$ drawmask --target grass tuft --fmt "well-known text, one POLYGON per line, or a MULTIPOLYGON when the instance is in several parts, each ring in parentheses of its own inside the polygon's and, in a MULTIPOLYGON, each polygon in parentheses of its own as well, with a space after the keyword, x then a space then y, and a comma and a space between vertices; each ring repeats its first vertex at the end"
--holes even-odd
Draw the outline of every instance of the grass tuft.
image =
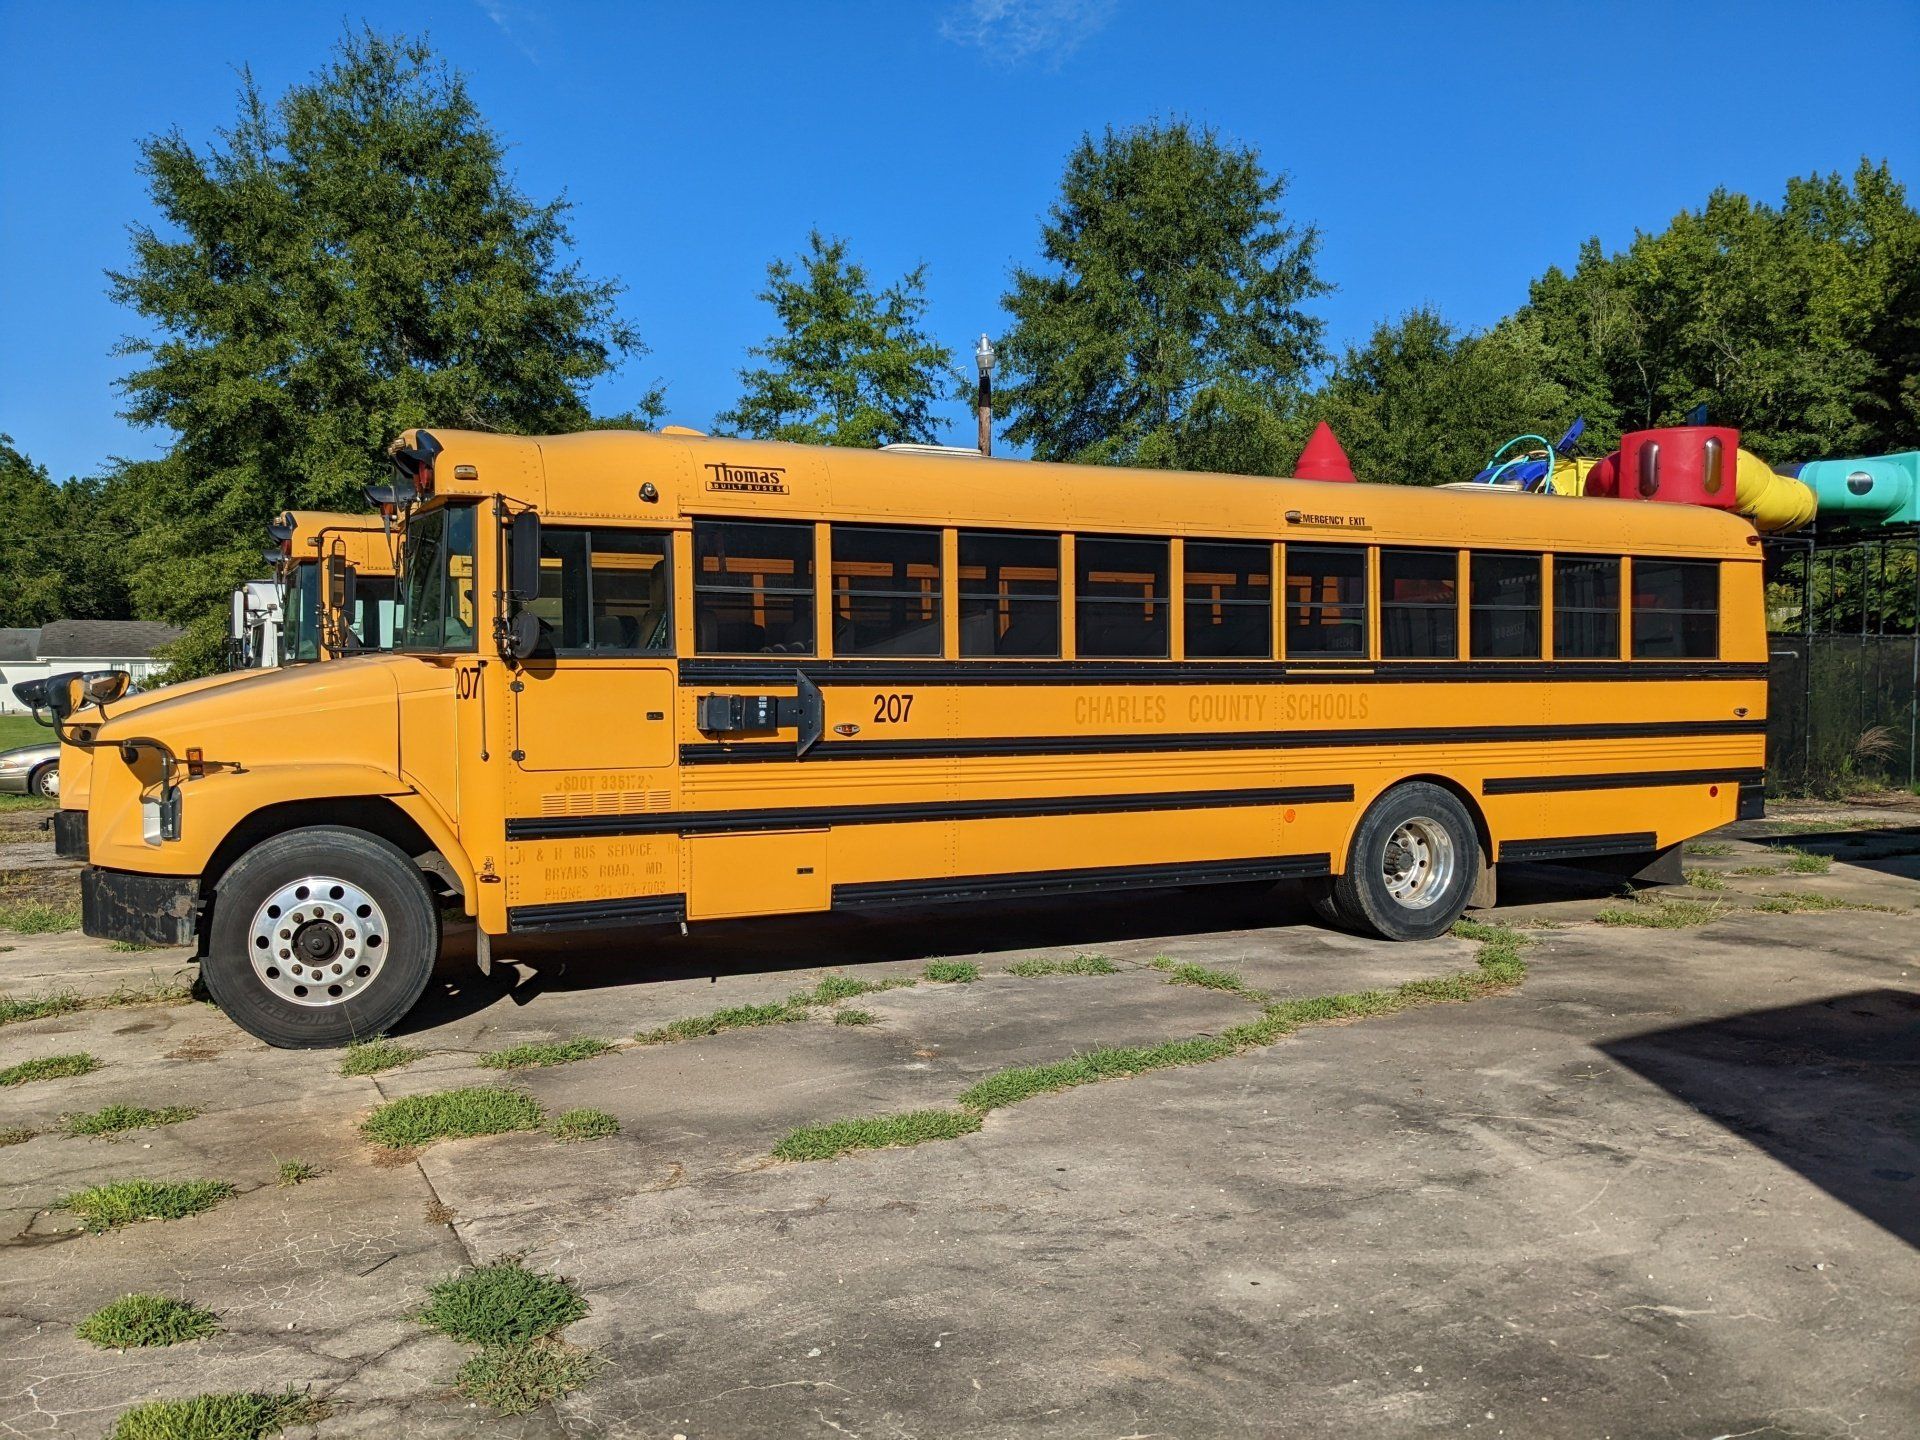
POLYGON ((69 1210, 81 1219, 86 1231, 99 1233, 141 1221, 178 1219, 204 1212, 236 1193, 233 1184, 221 1181, 168 1182, 145 1180, 121 1180, 74 1192, 56 1201, 53 1208, 69 1210))
POLYGON ((1793 873, 1812 875, 1830 873, 1832 862, 1832 856, 1816 854, 1795 848, 1788 848, 1775 852, 1787 858, 1787 868, 1793 873))
POLYGON ((588 1314, 588 1305, 570 1280, 529 1270, 521 1257, 511 1256, 495 1263, 471 1268, 429 1287, 427 1304, 415 1317, 419 1322, 463 1342, 486 1346, 522 1344, 551 1334, 588 1314))
POLYGON ((608 1137, 618 1133, 620 1127, 616 1118, 607 1112, 591 1108, 576 1108, 558 1114, 547 1125, 547 1133, 555 1139, 567 1142, 582 1142, 608 1137))
POLYGON ((1109 975, 1119 973, 1119 967, 1103 956, 1091 953, 1064 960, 1037 958, 1020 961, 1008 966, 1006 973, 1026 978, 1056 975, 1109 975))
POLYGON ((36 1137, 39 1132, 33 1128, 16 1126, 0 1129, 0 1149, 24 1143, 36 1137))
POLYGON ((29 1021, 72 1012, 83 1008, 84 1002, 78 992, 64 991, 41 996, 18 999, 0 996, 0 1024, 29 1021))
POLYGON ((980 1116, 961 1111, 932 1109, 853 1119, 794 1129, 772 1149, 774 1159, 792 1161, 825 1160, 854 1150, 911 1146, 933 1140, 949 1139, 978 1131, 983 1123, 980 1116))
POLYGON ((11 1086, 38 1081, 82 1076, 100 1068, 100 1062, 90 1054, 82 1052, 37 1058, 19 1063, 0 1071, 0 1086, 11 1086))
POLYGON ((277 1166, 277 1184, 282 1187, 295 1187, 324 1173, 322 1167, 310 1162, 291 1159, 280 1161, 277 1166))
POLYGON ((1768 913, 1787 914, 1844 910, 1898 913, 1895 907, 1846 900, 1821 894, 1794 892, 1764 896, 1755 906, 1756 910, 1768 913))
POLYGON ((1685 854, 1710 857, 1730 855, 1734 853, 1735 846, 1724 842, 1698 841, 1685 843, 1684 850, 1685 854))
POLYGON ((0 902, 0 929, 26 935, 48 934, 77 930, 82 923, 78 904, 57 904, 29 899, 0 902))
POLYGON ((147 984, 133 987, 122 986, 107 994, 87 997, 70 990, 19 999, 0 997, 0 1024, 28 1021, 88 1009, 111 1009, 146 1004, 183 1004, 192 998, 190 985, 156 980, 147 984))
POLYGON ((924 966, 923 975, 926 980, 939 983, 972 983, 980 979, 980 971, 977 965, 971 962, 953 961, 931 961, 924 966))
POLYGON ((1735 876, 1773 876, 1782 873, 1781 867, 1767 864, 1754 864, 1733 869, 1729 873, 1735 876))
POLYGON ((426 1051, 404 1046, 384 1036, 351 1043, 346 1049, 339 1068, 339 1074, 349 1077, 362 1077, 405 1066, 422 1057, 426 1051))
POLYGON ((530 1343, 488 1347, 462 1364, 455 1381, 458 1391, 506 1416, 523 1415, 562 1397, 586 1384, 604 1360, 559 1339, 544 1339, 530 1343))
POLYGON ((1252 998, 1260 998, 1259 993, 1249 989, 1241 978, 1228 972, 1213 969, 1189 962, 1176 962, 1168 957, 1158 957, 1150 962, 1152 967, 1165 973, 1169 984, 1183 984, 1242 995, 1252 998))
POLYGON ((823 977, 811 990, 798 992, 789 999, 789 1004, 806 1007, 827 1006, 845 999, 901 988, 911 988, 916 982, 910 977, 891 977, 877 981, 870 981, 836 974, 823 977))
POLYGON ((793 1022, 805 1018, 805 1007, 786 1001, 772 1003, 731 1007, 671 1022, 665 1026, 636 1036, 642 1044, 657 1044, 705 1037, 732 1030, 793 1022))
POLYGON ((216 1335, 223 1330, 214 1312, 181 1300, 152 1293, 133 1293, 123 1296, 100 1309, 76 1326, 75 1335, 101 1348, 120 1350, 171 1345, 216 1335))
POLYGON ((265 1440, 291 1427, 315 1424, 329 1413, 325 1405, 304 1394, 291 1391, 279 1394, 232 1392, 146 1402, 120 1414, 105 1440, 265 1440))
POLYGON ((1197 1037, 1146 1047, 1107 1047, 1048 1064, 1010 1068, 991 1075, 962 1092, 959 1102, 968 1109, 982 1112, 1010 1105, 1037 1095, 1107 1079, 1142 1074, 1153 1070, 1199 1063, 1224 1056, 1241 1047, 1236 1038, 1225 1035, 1214 1037, 1197 1037))
POLYGON ((1727 889, 1726 882, 1717 872, 1704 868, 1695 868, 1685 871, 1685 883, 1692 888, 1709 891, 1720 891, 1727 889))
POLYGON ((60 1122, 61 1130, 70 1137, 110 1137, 134 1130, 153 1128, 179 1123, 192 1118, 200 1113, 198 1107, 181 1106, 152 1109, 131 1105, 114 1103, 90 1113, 63 1116, 60 1122))
POLYGON ((1595 920, 1602 925, 1617 927, 1625 926, 1670 929, 1687 928, 1707 924, 1724 913, 1724 906, 1718 903, 1664 897, 1635 899, 1629 903, 1607 907, 1596 913, 1595 920))
POLYGON ((579 1037, 571 1040, 547 1043, 526 1043, 481 1056, 478 1063, 485 1068, 508 1070, 551 1067, 591 1058, 611 1052, 615 1047, 607 1041, 588 1037, 579 1037))
POLYGON ((405 1097, 380 1106, 359 1126, 366 1139, 391 1149, 410 1149, 444 1139, 467 1138, 539 1128, 543 1115, 540 1105, 529 1094, 509 1088, 479 1086, 405 1097))
POLYGON ((878 1023, 879 1018, 873 1011, 857 1008, 837 1009, 833 1014, 833 1024, 840 1026, 870 1026, 878 1023))

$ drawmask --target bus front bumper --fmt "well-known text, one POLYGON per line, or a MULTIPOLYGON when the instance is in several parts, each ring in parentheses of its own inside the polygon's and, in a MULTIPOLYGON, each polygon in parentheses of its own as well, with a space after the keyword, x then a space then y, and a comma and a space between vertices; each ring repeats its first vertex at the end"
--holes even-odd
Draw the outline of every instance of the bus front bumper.
POLYGON ((81 883, 83 932, 90 937, 149 945, 188 946, 195 944, 201 885, 197 877, 141 874, 88 866, 82 870, 81 883))

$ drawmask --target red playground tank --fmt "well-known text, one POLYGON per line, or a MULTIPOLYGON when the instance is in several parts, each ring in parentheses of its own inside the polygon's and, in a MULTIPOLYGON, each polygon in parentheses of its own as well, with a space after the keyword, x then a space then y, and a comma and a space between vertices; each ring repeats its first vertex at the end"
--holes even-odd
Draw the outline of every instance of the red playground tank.
POLYGON ((1709 426, 1664 427, 1633 432, 1624 436, 1619 453, 1615 494, 1621 498, 1690 504, 1730 510, 1735 509, 1735 476, 1740 433, 1734 428, 1709 426))

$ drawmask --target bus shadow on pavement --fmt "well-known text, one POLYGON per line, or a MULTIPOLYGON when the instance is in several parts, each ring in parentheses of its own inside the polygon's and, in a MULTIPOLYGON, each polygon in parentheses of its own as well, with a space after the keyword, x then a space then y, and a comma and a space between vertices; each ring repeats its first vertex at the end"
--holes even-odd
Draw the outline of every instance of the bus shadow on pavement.
POLYGON ((1317 923, 1297 885, 1259 887, 1222 886, 1054 899, 920 907, 884 914, 823 913, 703 923, 684 935, 674 926, 568 933, 495 941, 495 973, 482 977, 474 967, 472 926, 450 921, 437 975, 421 1001, 394 1033, 409 1033, 456 1021, 502 1002, 523 1005, 543 994, 618 988, 671 981, 779 974, 828 967, 1021 953, 1049 948, 1092 948, 1127 941, 1317 923))
POLYGON ((1920 1116, 1920 994, 1881 987, 1837 995, 1819 1002, 1757 1011, 1617 1039, 1598 1046, 1603 1052, 1791 1169, 1910 1246, 1920 1248, 1920 1116))

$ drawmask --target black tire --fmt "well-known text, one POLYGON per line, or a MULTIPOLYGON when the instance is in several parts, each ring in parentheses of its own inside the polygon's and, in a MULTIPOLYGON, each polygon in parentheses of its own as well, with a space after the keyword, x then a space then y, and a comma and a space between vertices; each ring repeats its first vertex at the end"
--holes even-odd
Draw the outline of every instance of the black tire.
POLYGON ((217 882, 201 976, 215 1001, 237 1025, 274 1047, 307 1049, 339 1046, 386 1032, 414 1007, 432 975, 441 945, 440 915, 421 873, 408 856, 389 842, 364 832, 338 827, 312 827, 275 836, 244 854, 217 882), (307 895, 309 878, 336 882, 307 895))
POLYGON ((28 794, 47 799, 56 799, 58 794, 58 761, 52 761, 39 766, 29 775, 27 784, 28 794))
POLYGON ((1406 782, 1386 792, 1369 808, 1355 834, 1344 873, 1334 877, 1326 892, 1327 904, 1343 927, 1388 940, 1422 940, 1445 934, 1464 911, 1478 877, 1480 851, 1475 826, 1463 803, 1450 791, 1428 782, 1406 782), (1405 903, 1388 883, 1389 849, 1397 834, 1414 836, 1416 847, 1399 846, 1393 863, 1397 872, 1410 877, 1410 895, 1421 903, 1405 903), (1444 871, 1432 857, 1441 851, 1443 837, 1447 860, 1444 871), (1408 861, 1409 854, 1425 855, 1426 861, 1408 861))
POLYGON ((1305 896, 1317 916, 1329 927, 1345 929, 1351 928, 1351 923, 1341 909, 1334 891, 1334 876, 1314 877, 1303 882, 1305 896))

